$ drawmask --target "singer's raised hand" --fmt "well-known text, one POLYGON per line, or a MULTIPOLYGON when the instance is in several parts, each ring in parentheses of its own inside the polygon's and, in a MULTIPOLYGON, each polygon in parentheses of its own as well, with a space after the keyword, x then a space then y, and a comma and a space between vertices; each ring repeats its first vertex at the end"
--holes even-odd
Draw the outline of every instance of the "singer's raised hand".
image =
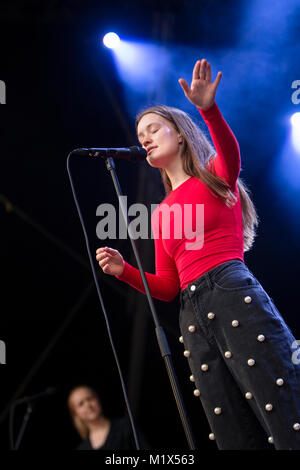
POLYGON ((221 80, 222 76, 222 72, 218 72, 217 76, 214 82, 211 81, 211 68, 210 63, 205 59, 196 61, 193 71, 193 75, 192 79, 191 86, 188 85, 187 81, 181 78, 178 80, 185 94, 189 101, 201 109, 207 109, 213 105, 215 97, 217 88, 221 80))
POLYGON ((96 258, 100 266, 105 274, 116 275, 120 276, 123 272, 125 264, 123 258, 120 253, 116 250, 108 247, 104 247, 96 249, 96 258))

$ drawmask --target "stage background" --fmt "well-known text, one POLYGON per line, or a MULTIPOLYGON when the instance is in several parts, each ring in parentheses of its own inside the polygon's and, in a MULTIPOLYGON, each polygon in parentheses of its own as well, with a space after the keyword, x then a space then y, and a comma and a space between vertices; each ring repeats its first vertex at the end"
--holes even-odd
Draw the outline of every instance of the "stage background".
MULTIPOLYGON (((177 83, 182 73, 190 81, 194 61, 204 57, 211 61, 214 75, 221 69, 224 75, 215 99, 239 142, 242 158, 242 177, 249 187, 260 219, 256 241, 250 252, 245 254, 246 263, 272 298, 296 337, 300 339, 299 300, 299 162, 289 143, 289 116, 300 109, 291 99, 293 81, 299 79, 299 4, 290 1, 289 8, 281 2, 197 1, 130 1, 99 2, 79 1, 2 1, 0 20, 0 79, 6 84, 6 103, 0 106, 1 167, 0 171, 1 281, 0 338, 6 345, 6 364, 1 364, 0 429, 1 451, 9 450, 9 416, 12 400, 55 387, 56 393, 36 403, 21 445, 23 449, 73 450, 80 441, 71 424, 66 407, 67 392, 74 385, 87 382, 99 391, 107 416, 121 416, 125 411, 125 404, 102 310, 96 293, 83 234, 71 191, 66 165, 68 153, 78 147, 124 147, 137 144, 134 126, 134 113, 145 106, 159 103, 179 106, 200 120, 177 83), (113 29, 141 51, 145 50, 147 64, 132 61, 129 76, 110 50, 101 45, 101 37, 113 29), (144 86, 139 80, 141 69, 152 64, 158 67, 144 86), (157 64, 161 57, 165 58, 161 70, 157 64)), ((164 365, 157 344, 152 318, 144 295, 97 269, 102 294, 136 422, 154 448, 188 449, 164 365)), ((101 202, 118 206, 111 179, 102 160, 72 159, 72 172, 92 251, 105 244, 117 248, 130 263, 135 263, 128 240, 101 241, 96 238, 96 209, 101 202)), ((154 301, 170 345, 177 375, 198 447, 203 450, 216 450, 215 443, 208 440, 209 428, 198 398, 194 397, 190 374, 179 338, 178 315, 179 297, 170 303, 154 301)), ((117 161, 116 166, 122 189, 129 203, 141 202, 149 206, 160 201, 163 193, 158 174, 145 163, 137 164, 117 161)), ((145 271, 154 272, 153 240, 137 240, 145 271)), ((20 404, 15 410, 14 435, 16 439, 26 407, 20 404)))

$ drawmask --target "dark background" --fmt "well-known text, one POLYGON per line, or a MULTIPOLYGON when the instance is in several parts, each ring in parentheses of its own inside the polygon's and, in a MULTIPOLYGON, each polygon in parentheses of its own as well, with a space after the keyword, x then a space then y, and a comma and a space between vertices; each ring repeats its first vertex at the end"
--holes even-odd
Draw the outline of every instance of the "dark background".
MULTIPOLYGON (((58 390, 55 394, 37 402, 22 442, 23 449, 73 450, 80 441, 69 420, 66 404, 67 393, 73 385, 85 382, 99 391, 107 416, 121 416, 125 410, 125 403, 102 309, 97 296, 82 229, 72 194, 66 166, 67 156, 72 149, 80 147, 119 147, 135 145, 134 117, 128 103, 128 96, 134 97, 134 90, 126 91, 126 78, 119 76, 111 51, 102 46, 99 39, 110 29, 137 40, 162 44, 174 52, 184 47, 195 50, 194 60, 203 57, 202 50, 211 50, 225 62, 230 80, 223 76, 217 101, 239 141, 242 155, 242 176, 250 188, 260 219, 257 238, 251 251, 245 254, 246 263, 273 299, 297 338, 300 338, 299 301, 299 179, 294 171, 294 187, 290 186, 287 177, 291 171, 288 165, 283 174, 278 163, 288 131, 287 117, 300 108, 291 102, 291 82, 300 78, 297 56, 299 39, 299 7, 292 1, 287 8, 279 2, 199 1, 130 1, 126 2, 66 1, 35 1, 1 1, 0 30, 0 79, 6 82, 6 104, 0 106, 1 167, 0 171, 1 281, 0 339, 6 344, 6 365, 0 365, 1 382, 0 419, 1 450, 9 450, 9 411, 13 400, 42 391, 51 386, 58 390), (260 35, 264 27, 266 32, 262 42, 260 35), (239 75, 229 75, 234 68, 239 75)), ((97 269, 101 292, 136 422, 154 448, 188 448, 164 365, 157 344, 152 318, 144 295, 97 269)), ((77 195, 86 225, 92 254, 105 243, 96 237, 96 207, 104 202, 118 206, 112 183, 103 160, 73 160, 71 166, 77 195)), ((179 298, 170 303, 154 301, 171 349, 177 376, 199 448, 215 450, 215 444, 208 440, 209 429, 198 398, 194 397, 188 366, 180 343, 178 323, 179 298)), ((122 189, 128 197, 128 207, 132 202, 158 203, 163 194, 159 176, 145 163, 138 164, 117 161, 116 165, 122 189)), ((153 272, 153 241, 137 240, 145 271, 153 272)), ((161 87, 161 94, 136 104, 136 110, 155 101, 171 104, 176 99, 162 86, 159 75, 153 86, 161 87)), ((136 266, 128 240, 110 240, 108 245, 118 249, 128 261, 136 266)), ((20 405, 15 409, 14 430, 15 439, 27 407, 20 405)), ((285 161, 292 162, 294 156, 285 150, 285 161)), ((185 72, 190 79, 192 70, 188 64, 185 72)), ((292 167, 299 171, 299 161, 292 167)))

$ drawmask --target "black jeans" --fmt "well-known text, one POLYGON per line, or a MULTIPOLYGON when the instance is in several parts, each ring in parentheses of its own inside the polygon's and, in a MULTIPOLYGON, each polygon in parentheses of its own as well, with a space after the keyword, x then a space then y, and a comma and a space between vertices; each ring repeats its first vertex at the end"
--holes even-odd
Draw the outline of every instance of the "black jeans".
POLYGON ((180 295, 180 328, 186 356, 192 373, 191 379, 195 384, 194 394, 200 398, 212 431, 210 438, 215 439, 219 449, 300 449, 300 365, 291 360, 295 339, 273 302, 259 282, 243 262, 238 260, 231 260, 216 267, 206 273, 183 290, 180 295))

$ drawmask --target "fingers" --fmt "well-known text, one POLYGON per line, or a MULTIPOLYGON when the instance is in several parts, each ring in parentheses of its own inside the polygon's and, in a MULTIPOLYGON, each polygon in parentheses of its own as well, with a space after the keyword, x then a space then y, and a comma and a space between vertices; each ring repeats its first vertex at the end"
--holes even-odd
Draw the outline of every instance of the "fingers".
POLYGON ((184 81, 184 79, 182 79, 182 78, 178 80, 186 96, 188 96, 189 95, 191 90, 190 89, 189 85, 188 84, 185 79, 184 81))
POLYGON ((222 78, 222 72, 219 71, 215 80, 214 83, 215 88, 217 88, 222 78))
POLYGON ((198 79, 206 80, 208 79, 207 74, 208 76, 211 72, 210 70, 210 66, 206 59, 201 59, 203 60, 198 60, 195 64, 193 71, 193 80, 200 80, 198 79))
POLYGON ((199 79, 200 70, 201 64, 201 60, 198 60, 195 65, 193 71, 193 80, 195 80, 199 79))
POLYGON ((96 255, 96 259, 99 263, 103 261, 104 259, 108 260, 112 258, 112 255, 109 254, 105 252, 104 252, 100 254, 98 254, 96 255))
POLYGON ((111 255, 107 256, 108 255, 104 252, 105 253, 99 254, 96 257, 99 265, 105 274, 110 274, 111 268, 110 262, 112 258, 111 255))
POLYGON ((107 247, 103 247, 96 250, 96 259, 98 262, 101 268, 103 268, 105 264, 108 261, 114 256, 113 250, 107 247))
POLYGON ((104 258, 99 260, 99 263, 98 263, 100 267, 104 270, 104 268, 110 267, 109 266, 109 262, 110 258, 108 257, 104 257, 104 258))
POLYGON ((111 249, 113 248, 105 247, 101 247, 96 250, 96 254, 100 254, 101 253, 106 252, 112 255, 116 253, 117 250, 111 249))
POLYGON ((106 253, 101 253, 103 254, 98 254, 96 257, 97 260, 100 266, 103 268, 104 264, 105 263, 106 263, 111 259, 111 255, 107 255, 106 253))
MULTIPOLYGON (((200 60, 196 61, 193 71, 193 81, 201 79, 201 80, 205 80, 209 82, 211 82, 211 66, 209 62, 205 59, 200 60)), ((178 80, 184 92, 188 98, 191 93, 191 89, 185 79, 180 78, 179 80, 178 80)), ((217 85, 219 82, 220 78, 218 78, 217 85)))
POLYGON ((207 79, 206 78, 206 59, 202 59, 200 62, 199 78, 203 80, 207 79))
POLYGON ((210 83, 211 81, 211 76, 212 78, 211 70, 211 66, 209 62, 207 62, 206 71, 206 81, 207 79, 210 83))
POLYGON ((209 62, 204 58, 205 59, 199 60, 197 61, 194 67, 193 72, 193 80, 197 80, 199 79, 204 80, 211 81, 212 74, 211 71, 211 66, 209 62))

